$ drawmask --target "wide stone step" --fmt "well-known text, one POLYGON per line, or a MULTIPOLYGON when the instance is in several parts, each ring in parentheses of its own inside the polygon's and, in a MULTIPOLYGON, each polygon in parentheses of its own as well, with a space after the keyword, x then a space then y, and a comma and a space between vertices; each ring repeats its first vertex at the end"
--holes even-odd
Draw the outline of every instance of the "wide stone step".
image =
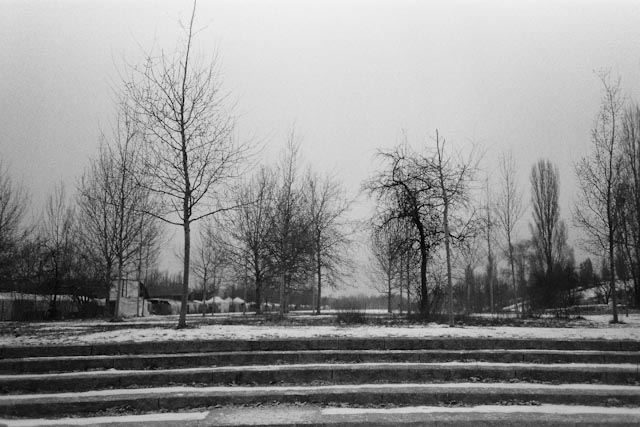
POLYGON ((151 370, 116 370, 47 374, 0 375, 0 391, 5 394, 59 391, 80 391, 135 387, 153 387, 178 384, 203 386, 244 384, 253 385, 286 384, 361 384, 375 381, 380 383, 474 381, 518 381, 564 383, 637 384, 640 380, 640 367, 634 364, 607 365, 603 364, 539 364, 517 363, 465 363, 450 362, 446 363, 400 363, 316 364, 210 367, 151 370))
MULTIPOLYGON (((401 406, 443 406, 510 404, 536 405, 541 404, 570 405, 580 405, 602 407, 640 407, 640 387, 574 384, 554 385, 531 384, 524 387, 520 384, 494 384, 456 383, 452 384, 408 384, 386 385, 381 384, 289 387, 176 387, 145 389, 123 389, 74 393, 38 394, 7 396, 0 396, 0 414, 5 417, 59 417, 70 415, 94 414, 103 411, 117 413, 172 411, 233 405, 257 406, 274 402, 285 404, 310 404, 336 406, 364 406, 368 407, 396 405, 401 406)), ((264 418, 268 422, 274 419, 264 418)))
POLYGON ((73 356, 15 358, 0 360, 0 373, 5 374, 28 373, 67 372, 114 369, 159 369, 210 366, 259 365, 283 364, 334 363, 399 362, 426 363, 456 361, 474 362, 529 363, 585 363, 608 364, 640 364, 640 352, 541 350, 320 350, 312 351, 253 351, 164 354, 73 356))
POLYGON ((166 412, 137 415, 106 416, 83 418, 0 420, 0 425, 8 427, 35 427, 69 425, 124 427, 135 425, 149 427, 163 427, 179 425, 183 427, 235 427, 342 426, 395 426, 402 425, 475 427, 479 426, 510 427, 514 425, 531 426, 635 426, 640 425, 640 408, 593 407, 570 405, 555 405, 519 406, 484 405, 472 407, 443 407, 423 406, 392 408, 343 408, 314 405, 266 405, 257 407, 230 407, 194 412, 166 412))
POLYGON ((640 341, 627 340, 571 340, 464 338, 445 337, 441 338, 342 338, 320 337, 322 338, 304 339, 224 340, 147 342, 80 345, 10 346, 0 347, 0 359, 51 356, 78 356, 136 354, 163 354, 209 352, 256 351, 298 351, 321 350, 474 350, 480 349, 493 350, 529 349, 534 350, 558 350, 579 351, 583 350, 602 351, 640 351, 640 341))

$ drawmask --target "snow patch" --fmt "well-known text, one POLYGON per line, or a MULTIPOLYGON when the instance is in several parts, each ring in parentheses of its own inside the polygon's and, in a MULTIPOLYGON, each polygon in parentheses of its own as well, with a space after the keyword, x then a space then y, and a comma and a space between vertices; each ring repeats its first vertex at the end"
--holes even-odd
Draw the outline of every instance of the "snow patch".
POLYGON ((205 412, 181 413, 163 413, 139 415, 119 416, 92 417, 86 418, 65 418, 53 420, 47 419, 13 420, 4 420, 0 419, 0 423, 9 427, 24 427, 47 426, 69 425, 80 426, 113 423, 140 423, 145 422, 168 421, 182 422, 187 421, 199 421, 203 420, 208 416, 209 412, 205 412))
POLYGON ((631 385, 585 384, 558 384, 560 385, 529 383, 432 383, 420 384, 399 383, 395 384, 374 384, 307 386, 235 386, 231 388, 222 386, 200 387, 179 386, 133 389, 117 389, 97 390, 81 392, 46 393, 11 395, 0 395, 0 402, 17 402, 33 400, 88 398, 111 396, 130 396, 134 398, 141 395, 160 395, 169 393, 175 395, 218 393, 237 393, 244 394, 254 392, 258 393, 267 391, 290 392, 326 391, 363 390, 379 390, 400 389, 420 391, 421 390, 450 388, 451 389, 482 390, 494 389, 503 390, 507 389, 550 390, 578 391, 596 390, 614 392, 640 392, 640 387, 631 385))
POLYGON ((522 413, 555 414, 573 415, 584 414, 619 415, 629 415, 640 416, 640 408, 600 407, 557 405, 543 405, 536 406, 498 405, 486 405, 471 407, 430 407, 426 406, 414 407, 407 407, 383 409, 369 408, 329 408, 321 410, 323 415, 350 415, 373 414, 421 414, 452 413, 505 413, 509 414, 522 413))

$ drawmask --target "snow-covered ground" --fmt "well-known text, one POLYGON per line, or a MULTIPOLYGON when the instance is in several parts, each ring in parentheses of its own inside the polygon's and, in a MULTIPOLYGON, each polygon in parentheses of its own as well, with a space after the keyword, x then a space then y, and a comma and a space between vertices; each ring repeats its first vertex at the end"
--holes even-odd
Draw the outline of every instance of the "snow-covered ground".
POLYGON ((197 324, 191 328, 179 330, 175 328, 176 323, 165 317, 149 317, 141 319, 131 319, 119 324, 96 320, 17 324, 11 323, 0 325, 0 346, 20 346, 60 344, 84 344, 162 341, 229 339, 247 340, 277 338, 356 337, 461 337, 577 339, 640 340, 640 314, 632 314, 627 317, 623 314, 619 317, 623 324, 610 325, 611 315, 585 316, 585 320, 568 322, 566 327, 463 326, 450 327, 439 324, 387 326, 364 325, 360 326, 320 325, 315 326, 266 324, 247 325, 243 324, 197 324))

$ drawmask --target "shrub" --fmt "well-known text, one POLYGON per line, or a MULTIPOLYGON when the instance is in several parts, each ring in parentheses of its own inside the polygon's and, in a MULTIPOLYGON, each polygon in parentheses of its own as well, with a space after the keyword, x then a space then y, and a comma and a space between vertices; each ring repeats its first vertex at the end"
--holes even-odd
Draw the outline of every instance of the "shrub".
POLYGON ((364 312, 356 309, 348 309, 350 310, 345 310, 338 312, 337 316, 336 321, 341 324, 363 324, 367 323, 367 319, 364 312))

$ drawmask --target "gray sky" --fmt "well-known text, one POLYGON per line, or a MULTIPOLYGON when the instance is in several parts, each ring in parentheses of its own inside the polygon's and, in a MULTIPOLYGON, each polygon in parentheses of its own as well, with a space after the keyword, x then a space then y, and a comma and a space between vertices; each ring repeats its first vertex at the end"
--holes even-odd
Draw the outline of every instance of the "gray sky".
MULTIPOLYGON (((503 149, 512 148, 522 173, 521 186, 528 192, 528 173, 535 159, 549 157, 561 168, 562 215, 569 221, 574 185, 572 163, 588 148, 590 129, 599 104, 600 84, 593 70, 609 68, 622 79, 622 85, 631 98, 640 99, 640 1, 268 1, 200 1, 196 25, 204 28, 197 38, 197 50, 206 57, 217 48, 225 86, 238 106, 240 136, 265 140, 278 151, 294 121, 305 156, 317 169, 335 169, 353 193, 372 172, 374 150, 396 144, 405 128, 413 145, 424 144, 437 128, 452 146, 473 142, 484 145, 489 169, 495 168, 495 156, 503 149)), ((156 46, 171 51, 183 34, 177 20, 188 21, 190 1, 40 1, 0 0, 0 155, 29 189, 37 207, 59 179, 74 187, 89 158, 96 153, 100 128, 107 129, 114 110, 112 90, 120 85, 117 69, 124 69, 124 62, 140 63, 143 51, 156 46)))

